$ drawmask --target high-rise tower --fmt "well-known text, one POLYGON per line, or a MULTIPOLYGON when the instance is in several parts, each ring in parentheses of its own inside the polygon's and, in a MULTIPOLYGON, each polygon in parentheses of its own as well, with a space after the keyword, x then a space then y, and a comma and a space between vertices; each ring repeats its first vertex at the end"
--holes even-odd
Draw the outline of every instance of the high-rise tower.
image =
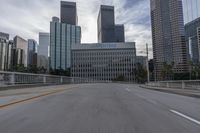
POLYGON ((152 29, 153 51, 154 60, 155 64, 155 75, 157 80, 165 80, 173 78, 165 74, 165 76, 164 77, 164 72, 166 68, 165 66, 167 65, 171 65, 174 73, 179 74, 185 73, 188 71, 187 58, 187 49, 185 41, 184 25, 183 16, 182 0, 151 0, 151 11, 152 29))
POLYGON ((77 25, 78 21, 77 12, 76 3, 74 2, 61 1, 60 15, 61 23, 64 23, 73 25, 77 25))

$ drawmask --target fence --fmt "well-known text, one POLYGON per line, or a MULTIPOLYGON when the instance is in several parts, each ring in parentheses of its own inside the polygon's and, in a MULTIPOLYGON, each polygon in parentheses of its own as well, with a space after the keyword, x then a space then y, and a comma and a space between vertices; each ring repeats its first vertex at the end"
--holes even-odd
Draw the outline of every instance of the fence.
POLYGON ((182 81, 165 81, 153 82, 147 83, 148 86, 157 87, 171 88, 184 89, 196 89, 200 90, 200 80, 184 80, 182 81))
POLYGON ((50 84, 71 84, 86 83, 97 82, 89 79, 77 78, 61 76, 48 75, 36 74, 21 73, 15 72, 10 72, 0 71, 0 87, 14 86, 19 85, 37 85, 41 84, 45 85, 50 84))

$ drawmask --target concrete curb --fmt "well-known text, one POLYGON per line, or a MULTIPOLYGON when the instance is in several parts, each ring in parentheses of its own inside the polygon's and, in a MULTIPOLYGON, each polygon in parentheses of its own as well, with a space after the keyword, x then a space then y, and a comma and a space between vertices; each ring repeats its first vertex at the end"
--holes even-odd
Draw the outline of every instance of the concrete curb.
POLYGON ((157 87, 153 87, 142 85, 139 87, 146 89, 158 91, 163 92, 174 94, 182 95, 183 96, 187 96, 195 98, 200 98, 200 94, 194 94, 195 92, 192 93, 187 91, 188 92, 184 91, 186 92, 182 91, 184 90, 180 91, 178 89, 174 90, 165 88, 166 89, 161 89, 157 87))

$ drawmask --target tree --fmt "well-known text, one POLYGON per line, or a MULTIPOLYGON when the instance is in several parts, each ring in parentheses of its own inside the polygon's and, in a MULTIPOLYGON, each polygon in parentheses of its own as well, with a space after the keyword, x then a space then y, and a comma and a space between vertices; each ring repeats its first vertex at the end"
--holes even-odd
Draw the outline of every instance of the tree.
POLYGON ((125 77, 123 75, 119 75, 116 79, 113 80, 115 81, 125 81, 125 77))
POLYGON ((172 80, 173 79, 174 71, 173 73, 174 62, 170 63, 172 64, 167 64, 165 61, 163 64, 163 68, 161 72, 161 73, 163 80, 172 80))
POLYGON ((142 64, 138 63, 137 64, 136 62, 135 67, 133 71, 134 75, 135 73, 135 78, 136 82, 141 83, 145 83, 147 80, 147 71, 143 66, 142 64))

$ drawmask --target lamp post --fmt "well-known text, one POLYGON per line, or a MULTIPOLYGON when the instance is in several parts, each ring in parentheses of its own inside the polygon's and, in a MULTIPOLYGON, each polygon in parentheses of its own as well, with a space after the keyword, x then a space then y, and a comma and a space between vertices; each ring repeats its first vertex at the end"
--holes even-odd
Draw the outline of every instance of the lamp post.
POLYGON ((148 51, 148 44, 146 44, 146 50, 147 56, 146 65, 147 69, 146 67, 147 71, 147 81, 149 84, 150 80, 149 67, 148 56, 149 52, 148 51))

